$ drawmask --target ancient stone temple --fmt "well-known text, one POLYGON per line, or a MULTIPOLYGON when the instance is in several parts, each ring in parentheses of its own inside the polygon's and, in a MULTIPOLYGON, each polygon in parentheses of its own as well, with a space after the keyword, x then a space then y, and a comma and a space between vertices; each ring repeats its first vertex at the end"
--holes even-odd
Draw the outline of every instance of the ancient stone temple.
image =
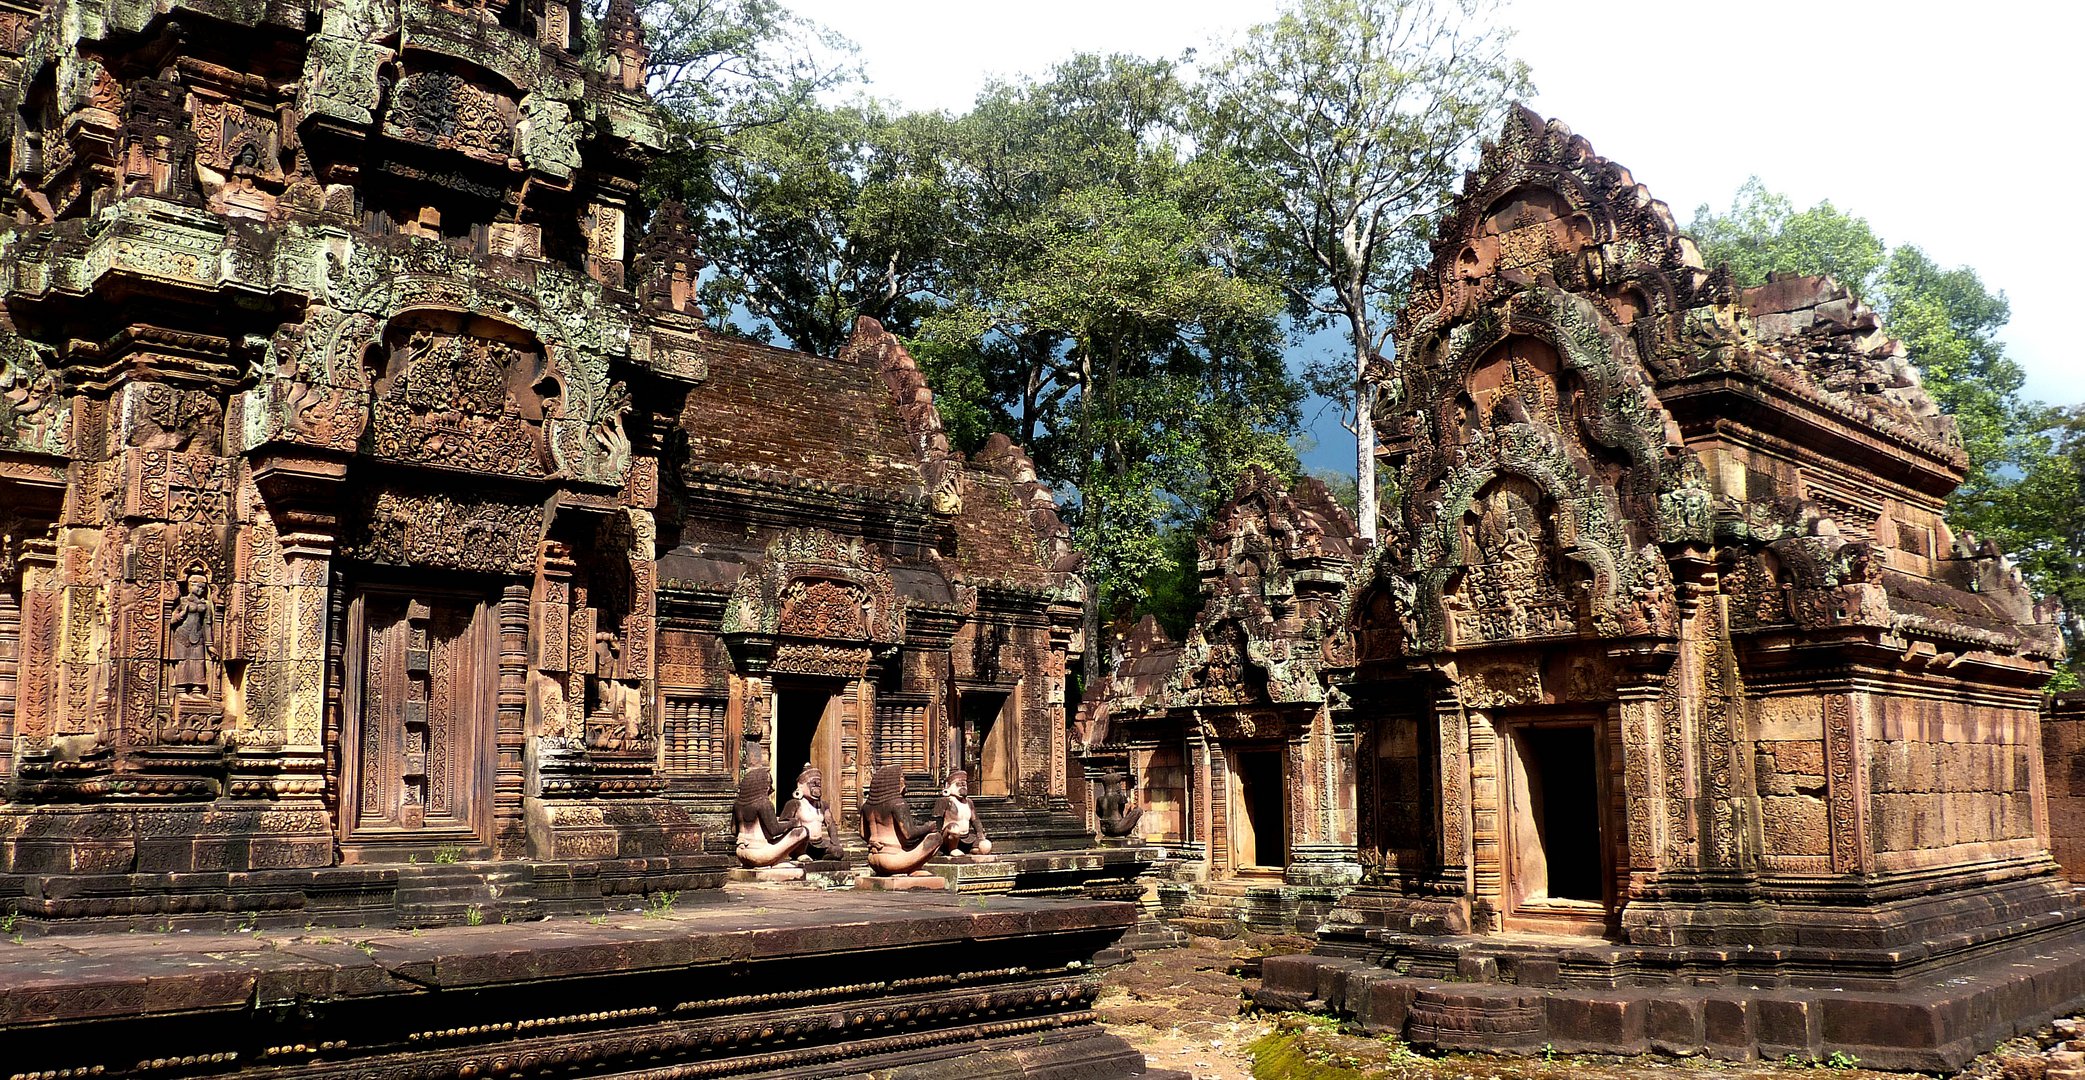
POLYGON ((2043 719, 2044 762, 2050 823, 2049 827, 2053 854, 2074 882, 2085 882, 2085 693, 2074 692, 2053 696, 2045 709, 2043 719))
POLYGON ((923 791, 966 764, 1017 846, 1084 839, 1064 799, 1063 681, 1079 600, 1053 504, 1021 451, 1001 439, 972 462, 951 453, 922 377, 894 339, 867 321, 838 359, 721 341, 702 333, 691 290, 701 263, 684 217, 668 206, 639 233, 635 180, 661 134, 637 80, 644 54, 628 9, 612 11, 599 53, 581 53, 570 9, 329 4, 222 32, 187 32, 180 16, 121 6, 20 37, 14 233, 6 241, 5 573, 0 635, 17 661, 0 694, 9 803, 0 813, 0 870, 23 874, 219 873, 453 857, 618 860, 699 856, 698 824, 723 824, 742 767, 763 759, 786 784, 814 764, 850 813, 872 761, 905 766, 923 791))
POLYGON ((1829 279, 1785 277, 1745 290, 1702 262, 1661 202, 1562 125, 1519 110, 1467 179, 1399 321, 1395 364, 1379 385, 1381 453, 1401 497, 1354 583, 1352 681, 1364 879, 1321 929, 1320 957, 1268 965, 1268 1001, 1335 1003, 1425 1045, 1820 1056, 1831 1047, 1883 1066, 1954 1068, 1996 1040, 2085 998, 2085 917, 2051 858, 2038 692, 2060 647, 2056 630, 1999 551, 1951 532, 1940 513, 1966 464, 1959 440, 1873 312, 1829 279))
POLYGON ((0 896, 16 932, 415 925, 602 911, 605 898, 698 910, 655 928, 397 932, 364 952, 233 959, 146 942, 90 972, 51 955, 0 979, 0 1035, 17 1070, 127 1075, 140 1028, 168 1010, 190 1018, 164 1049, 185 1065, 461 1076, 497 1050, 515 1071, 701 1060, 700 1074, 907 1065, 966 1056, 965 1075, 1126 1074, 1141 1059, 1091 1025, 1089 958, 1136 918, 1128 906, 1004 902, 985 920, 932 897, 877 905, 805 891, 751 906, 723 894, 735 798, 751 772, 821 818, 821 856, 842 865, 863 847, 858 812, 875 771, 962 818, 941 828, 972 856, 1009 852, 994 890, 1018 888, 1027 851, 1072 895, 1102 862, 1047 854, 1093 844, 1068 792, 1063 691, 1082 599, 1066 532, 1025 454, 1001 437, 969 460, 951 451, 922 376, 894 338, 866 320, 837 358, 719 339, 696 308, 697 236, 681 210, 638 203, 639 175, 664 142, 635 5, 613 0, 599 24, 567 0, 345 0, 239 5, 216 0, 55 0, 41 9, 0 5, 9 222, 0 245, 0 896), (287 994, 341 1004, 278 1046, 252 1014, 287 994), (551 1015, 532 979, 587 979, 588 1013, 551 1015), (880 959, 841 978, 827 958, 874 945, 880 959))
POLYGON ((1302 479, 1293 492, 1255 468, 1213 518, 1199 558, 1204 604, 1182 643, 1174 644, 1148 616, 1127 638, 1111 678, 1088 700, 1086 761, 1097 775, 1116 768, 1139 784, 1143 802, 1134 835, 1169 857, 1152 869, 1168 918, 1191 925, 1239 920, 1266 932, 1309 930, 1361 871, 1355 844, 1354 716, 1329 676, 1352 665, 1352 636, 1344 631, 1346 597, 1361 547, 1352 520, 1316 479, 1302 479))

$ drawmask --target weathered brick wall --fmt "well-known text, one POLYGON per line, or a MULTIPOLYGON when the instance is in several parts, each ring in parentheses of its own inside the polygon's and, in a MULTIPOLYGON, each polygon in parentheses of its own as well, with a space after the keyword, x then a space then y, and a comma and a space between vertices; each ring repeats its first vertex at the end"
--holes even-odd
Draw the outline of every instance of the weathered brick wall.
POLYGON ((2054 698, 2043 713, 2042 732, 2052 853, 2073 881, 2085 882, 2085 693, 2071 693, 2054 698))

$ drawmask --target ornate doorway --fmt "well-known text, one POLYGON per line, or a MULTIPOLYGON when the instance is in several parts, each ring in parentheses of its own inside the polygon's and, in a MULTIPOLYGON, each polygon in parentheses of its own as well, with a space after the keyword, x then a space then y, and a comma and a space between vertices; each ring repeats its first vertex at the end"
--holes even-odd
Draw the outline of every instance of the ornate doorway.
POLYGON ((1287 833, 1285 755, 1278 749, 1246 749, 1231 752, 1230 770, 1231 784, 1230 830, 1232 868, 1239 873, 1282 873, 1287 863, 1287 833))
POLYGON ((478 596, 364 589, 351 600, 347 640, 347 700, 341 742, 342 778, 340 799, 343 862, 399 861, 430 847, 457 847, 465 858, 489 855, 493 739, 489 735, 498 679, 487 601, 478 596))
POLYGON ((1605 752, 1598 725, 1590 720, 1562 720, 1508 725, 1504 742, 1505 903, 1508 928, 1599 934, 1605 931, 1610 916, 1613 864, 1605 798, 1605 752))
POLYGON ((805 765, 815 766, 824 778, 828 791, 839 792, 841 780, 841 735, 843 699, 849 684, 834 680, 777 680, 774 690, 774 729, 771 734, 773 773, 778 803, 787 798, 805 765))
POLYGON ((1005 796, 1012 794, 1015 769, 1013 739, 1015 724, 1010 718, 1015 697, 1007 692, 991 690, 962 690, 959 697, 960 728, 957 733, 955 761, 950 767, 968 769, 971 794, 981 796, 1005 796))

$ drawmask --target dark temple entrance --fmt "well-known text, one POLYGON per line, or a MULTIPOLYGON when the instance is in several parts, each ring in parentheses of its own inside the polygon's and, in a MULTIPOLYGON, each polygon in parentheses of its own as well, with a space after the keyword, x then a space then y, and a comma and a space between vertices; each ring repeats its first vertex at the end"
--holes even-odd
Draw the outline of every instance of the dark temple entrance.
POLYGON ((779 681, 775 688, 775 712, 772 739, 774 780, 778 804, 789 796, 800 773, 807 764, 816 766, 824 777, 828 794, 839 790, 838 758, 841 696, 845 684, 827 680, 779 681))
POLYGON ((351 601, 346 653, 349 693, 341 742, 342 774, 340 796, 343 861, 401 860, 427 847, 455 846, 471 857, 489 854, 492 705, 497 696, 498 676, 487 602, 476 596, 365 589, 351 601))
POLYGON ((1511 732, 1508 758, 1507 898, 1514 913, 1602 918, 1606 909, 1606 886, 1610 868, 1601 803, 1600 756, 1595 725, 1588 722, 1519 727, 1511 732))
POLYGON ((960 692, 960 728, 958 732, 957 761, 950 767, 969 770, 970 791, 973 796, 1003 796, 1011 793, 1013 769, 1012 724, 1006 718, 1013 695, 1003 691, 965 690, 960 692))
POLYGON ((1280 871, 1286 865, 1286 790, 1282 753, 1278 750, 1241 750, 1232 755, 1235 790, 1231 827, 1234 868, 1241 870, 1280 871))

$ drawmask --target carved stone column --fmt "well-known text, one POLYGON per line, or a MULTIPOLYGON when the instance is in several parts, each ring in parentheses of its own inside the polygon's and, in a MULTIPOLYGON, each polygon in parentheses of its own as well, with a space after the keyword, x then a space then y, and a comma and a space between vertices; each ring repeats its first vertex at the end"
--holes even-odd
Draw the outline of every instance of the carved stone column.
POLYGON ((18 664, 21 629, 21 609, 19 601, 12 588, 19 572, 18 566, 0 566, 0 799, 4 799, 4 790, 13 773, 18 664))
POLYGON ((1466 710, 1469 772, 1471 920, 1473 930, 1502 930, 1505 907, 1503 889, 1503 829, 1501 761, 1502 743, 1486 711, 1466 710))
POLYGON ((1620 731, 1625 788, 1623 825, 1627 835, 1628 898, 1642 895, 1658 874, 1666 817, 1665 770, 1661 753, 1660 708, 1661 688, 1657 682, 1644 679, 1626 679, 1617 686, 1613 708, 1620 731))
POLYGON ((55 544, 47 540, 25 541, 18 563, 20 575, 19 659, 15 687, 12 758, 18 766, 31 759, 47 762, 51 756, 54 727, 53 697, 56 674, 55 658, 58 629, 55 580, 56 572, 55 544))
POLYGON ((1292 884, 1345 885, 1358 882, 1362 875, 1355 823, 1356 782, 1355 773, 1356 738, 1351 711, 1322 707, 1291 743, 1292 751, 1302 761, 1301 780, 1296 786, 1302 838, 1292 849, 1286 878, 1292 884))
POLYGON ((1450 683, 1441 687, 1435 697, 1433 709, 1438 732, 1437 741, 1439 768, 1439 856, 1436 888, 1445 895, 1467 897, 1469 888, 1471 820, 1470 809, 1472 803, 1468 743, 1461 703, 1450 683))

